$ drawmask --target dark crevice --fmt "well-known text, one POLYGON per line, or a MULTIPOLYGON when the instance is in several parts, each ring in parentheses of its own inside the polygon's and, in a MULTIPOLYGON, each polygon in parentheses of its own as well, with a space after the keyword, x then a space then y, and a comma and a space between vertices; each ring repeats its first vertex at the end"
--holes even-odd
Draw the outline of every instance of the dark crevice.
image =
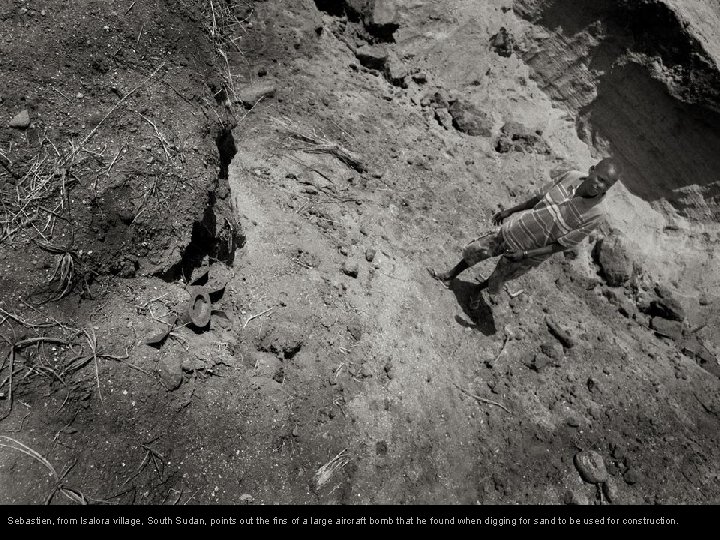
POLYGON ((229 193, 228 178, 228 170, 237 150, 231 129, 223 126, 216 137, 220 168, 218 179, 215 189, 209 191, 202 219, 193 224, 191 240, 183 252, 180 260, 159 277, 170 282, 181 279, 190 280, 193 270, 201 266, 206 258, 232 265, 234 261, 235 250, 242 247, 246 241, 241 227, 232 216, 232 209, 226 200, 229 193))
POLYGON ((399 24, 392 22, 388 22, 380 24, 376 23, 373 19, 373 13, 375 5, 374 0, 369 0, 352 2, 348 2, 344 0, 314 0, 316 7, 321 11, 336 17, 346 17, 349 21, 362 24, 365 30, 368 41, 375 42, 395 43, 394 33, 398 30, 399 24))
POLYGON ((208 205, 205 209, 202 221, 196 221, 193 225, 191 240, 185 249, 180 260, 161 276, 165 280, 170 282, 176 281, 182 278, 189 280, 194 269, 200 266, 206 256, 214 256, 215 252, 216 236, 216 220, 212 203, 208 205))
POLYGON ((316 6, 319 10, 329 14, 333 16, 344 16, 346 7, 344 1, 340 0, 314 0, 316 6))
POLYGON ((394 23, 382 24, 375 24, 371 23, 366 25, 367 31, 379 42, 395 43, 394 33, 399 29, 399 24, 394 23))
POLYGON ((229 166, 237 152, 237 149, 232 132, 229 128, 224 127, 220 131, 216 138, 216 143, 218 150, 220 162, 220 167, 219 178, 222 180, 227 180, 228 176, 228 170, 229 166))

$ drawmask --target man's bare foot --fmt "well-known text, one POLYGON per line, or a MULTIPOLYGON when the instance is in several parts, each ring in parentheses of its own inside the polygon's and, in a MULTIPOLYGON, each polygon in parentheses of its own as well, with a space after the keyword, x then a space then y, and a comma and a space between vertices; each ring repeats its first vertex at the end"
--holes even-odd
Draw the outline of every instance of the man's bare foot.
POLYGON ((448 272, 438 272, 434 269, 428 267, 427 270, 430 276, 442 283, 446 288, 450 288, 453 279, 448 272))

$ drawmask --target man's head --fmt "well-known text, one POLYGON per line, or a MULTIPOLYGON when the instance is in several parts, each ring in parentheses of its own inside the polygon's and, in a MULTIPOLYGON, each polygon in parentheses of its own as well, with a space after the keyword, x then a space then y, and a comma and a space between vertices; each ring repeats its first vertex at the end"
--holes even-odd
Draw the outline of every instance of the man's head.
POLYGON ((588 174, 578 188, 576 194, 583 197, 590 198, 603 195, 616 183, 620 175, 619 167, 613 159, 609 158, 605 158, 590 168, 588 174))

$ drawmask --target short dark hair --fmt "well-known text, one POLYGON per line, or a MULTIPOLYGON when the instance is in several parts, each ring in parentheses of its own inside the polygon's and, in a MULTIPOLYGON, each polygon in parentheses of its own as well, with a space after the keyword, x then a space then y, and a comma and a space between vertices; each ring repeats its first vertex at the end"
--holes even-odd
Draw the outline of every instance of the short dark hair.
POLYGON ((605 158, 598 162, 594 168, 596 172, 603 177, 614 182, 620 178, 620 168, 618 164, 614 159, 610 158, 605 158))

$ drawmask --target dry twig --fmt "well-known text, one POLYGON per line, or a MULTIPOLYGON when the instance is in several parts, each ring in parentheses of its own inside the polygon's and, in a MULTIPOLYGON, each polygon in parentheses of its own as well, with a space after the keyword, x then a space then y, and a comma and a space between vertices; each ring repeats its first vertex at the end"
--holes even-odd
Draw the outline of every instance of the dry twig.
POLYGON ((156 124, 148 118, 142 114, 138 113, 142 118, 152 126, 159 141, 160 141, 168 161, 172 160, 168 147, 170 146, 168 142, 164 136, 160 132, 156 124))
POLYGON ((487 404, 496 406, 503 409, 510 414, 512 414, 510 410, 509 410, 503 405, 497 402, 484 398, 478 396, 472 393, 456 384, 454 385, 463 393, 474 399, 479 402, 487 404))
POLYGON ((258 314, 248 317, 243 326, 243 330, 248 324, 248 323, 255 319, 260 317, 276 308, 274 306, 258 314))
POLYGON ((11 437, 5 436, 0 436, 0 448, 6 448, 23 453, 42 464, 56 480, 56 485, 46 499, 44 504, 49 504, 55 494, 59 491, 69 499, 78 504, 88 504, 88 499, 80 492, 64 484, 63 481, 65 477, 73 467, 74 464, 69 467, 60 475, 49 461, 38 452, 25 444, 11 437))
POLYGON ((91 329, 91 333, 84 329, 84 333, 86 337, 92 353, 92 357, 94 360, 96 380, 97 385, 98 389, 98 393, 101 403, 103 401, 100 384, 99 375, 98 357, 97 350, 97 338, 94 329, 91 329))

